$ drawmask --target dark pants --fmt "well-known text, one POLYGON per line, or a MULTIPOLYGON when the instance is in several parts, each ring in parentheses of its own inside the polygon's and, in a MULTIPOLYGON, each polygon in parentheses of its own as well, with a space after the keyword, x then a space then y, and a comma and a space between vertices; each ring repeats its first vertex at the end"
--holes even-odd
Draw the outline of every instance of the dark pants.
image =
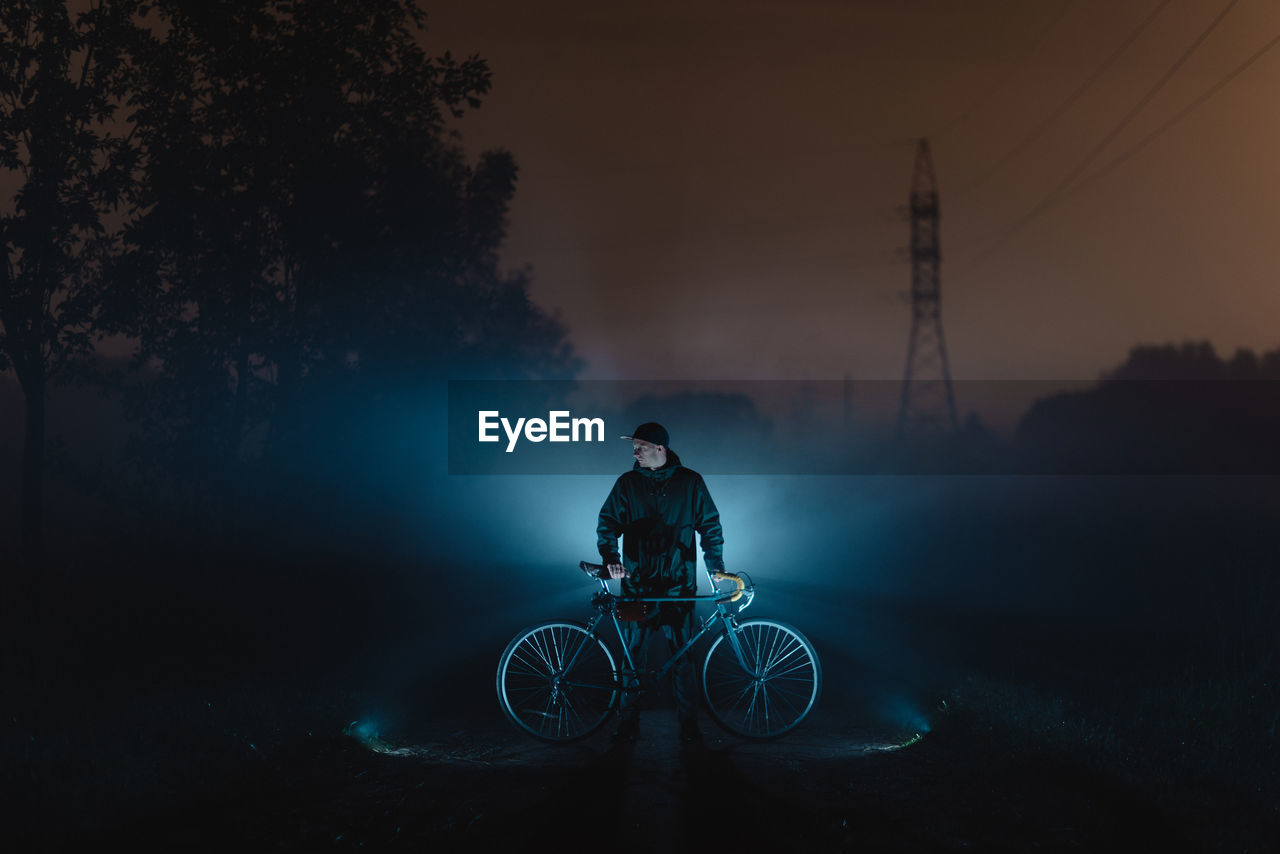
MULTIPOLYGON (((664 603, 655 618, 640 622, 626 621, 622 622, 623 636, 637 671, 642 673, 648 669, 648 649, 652 635, 658 631, 666 640, 669 653, 676 653, 693 634, 694 616, 692 608, 680 608, 664 603)), ((680 722, 695 720, 697 701, 694 669, 691 653, 686 653, 671 670, 672 690, 680 722)), ((635 705, 637 698, 633 695, 624 694, 619 707, 619 718, 624 721, 634 721, 636 713, 635 705)))

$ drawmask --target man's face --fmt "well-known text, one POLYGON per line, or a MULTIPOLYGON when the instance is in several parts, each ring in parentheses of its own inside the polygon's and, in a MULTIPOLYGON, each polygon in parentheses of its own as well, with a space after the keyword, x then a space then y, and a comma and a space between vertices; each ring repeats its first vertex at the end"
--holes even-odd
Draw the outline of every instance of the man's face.
POLYGON ((633 455, 642 468, 657 469, 666 463, 666 449, 662 446, 638 439, 633 439, 633 455))

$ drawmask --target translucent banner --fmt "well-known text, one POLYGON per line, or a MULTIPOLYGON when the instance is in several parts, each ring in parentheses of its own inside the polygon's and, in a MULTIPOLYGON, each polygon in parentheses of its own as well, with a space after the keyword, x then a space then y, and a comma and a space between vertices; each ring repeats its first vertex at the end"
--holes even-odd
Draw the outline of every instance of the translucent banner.
POLYGON ((1280 383, 1268 381, 973 381, 904 383, 895 381, 596 381, 562 382, 450 381, 448 461, 450 474, 616 474, 632 465, 631 433, 640 423, 659 422, 669 431, 669 446, 686 466, 707 474, 1010 474, 1093 475, 1280 474, 1280 383))

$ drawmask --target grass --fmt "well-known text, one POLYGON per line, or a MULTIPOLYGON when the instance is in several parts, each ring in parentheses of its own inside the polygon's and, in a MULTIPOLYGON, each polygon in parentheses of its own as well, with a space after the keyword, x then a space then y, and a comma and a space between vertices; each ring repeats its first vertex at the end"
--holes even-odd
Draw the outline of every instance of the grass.
MULTIPOLYGON (((1050 654, 1041 656, 1036 678, 1015 681, 977 673, 949 692, 947 724, 1009 755, 1037 753, 1113 780, 1194 828, 1199 843, 1211 850, 1264 850, 1271 835, 1280 829, 1280 744, 1277 740, 1280 694, 1276 633, 1255 631, 1256 621, 1275 600, 1260 599, 1202 612, 1200 621, 1166 638, 1168 645, 1140 657, 1085 655, 1083 661, 1050 654)), ((1141 633, 1146 629, 1136 625, 1127 631, 1141 633)))
POLYGON ((4 607, 3 670, 9 676, 0 731, 0 784, 16 794, 18 850, 63 850, 104 829, 218 795, 249 766, 293 745, 334 738, 343 730, 362 684, 362 655, 381 635, 374 629, 383 601, 363 591, 380 589, 354 567, 340 568, 317 562, 270 575, 247 563, 201 568, 202 576, 173 577, 161 570, 181 564, 169 561, 84 576, 66 575, 35 604, 7 596, 4 607))
MULTIPOLYGON (((386 567, 301 556, 264 565, 211 557, 179 579, 165 573, 177 560, 87 578, 70 576, 36 609, 23 608, 16 596, 5 599, 3 669, 10 676, 0 728, 0 784, 16 794, 17 850, 72 850, 102 831, 221 798, 256 767, 330 745, 356 716, 369 685, 365 671, 374 651, 396 648, 397 632, 416 625, 418 605, 386 567)), ((1253 584, 1155 632, 1151 625, 1022 624, 990 627, 992 647, 972 657, 971 675, 949 690, 936 734, 966 740, 975 751, 1084 769, 1088 780, 1108 780, 1197 828, 1199 843, 1213 850, 1248 850, 1280 826, 1280 771, 1276 733, 1280 716, 1280 637, 1270 626, 1268 610, 1278 598, 1260 566, 1253 584)))

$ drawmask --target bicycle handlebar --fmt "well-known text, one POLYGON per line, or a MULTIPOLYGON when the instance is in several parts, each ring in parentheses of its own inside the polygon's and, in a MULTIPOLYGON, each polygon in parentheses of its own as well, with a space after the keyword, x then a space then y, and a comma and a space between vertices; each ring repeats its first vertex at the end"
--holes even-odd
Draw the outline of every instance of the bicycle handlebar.
POLYGON ((595 564, 584 561, 579 562, 580 569, 587 573, 588 576, 597 579, 607 579, 611 577, 607 573, 606 567, 602 564, 595 564))
MULTIPOLYGON (((708 572, 714 581, 726 580, 734 583, 734 589, 730 592, 726 590, 726 595, 715 601, 726 604, 736 602, 745 595, 750 595, 746 580, 737 574, 721 570, 712 570, 708 572)), ((585 561, 580 561, 579 568, 592 578, 598 580, 608 580, 612 578, 605 565, 592 563, 585 561)))

